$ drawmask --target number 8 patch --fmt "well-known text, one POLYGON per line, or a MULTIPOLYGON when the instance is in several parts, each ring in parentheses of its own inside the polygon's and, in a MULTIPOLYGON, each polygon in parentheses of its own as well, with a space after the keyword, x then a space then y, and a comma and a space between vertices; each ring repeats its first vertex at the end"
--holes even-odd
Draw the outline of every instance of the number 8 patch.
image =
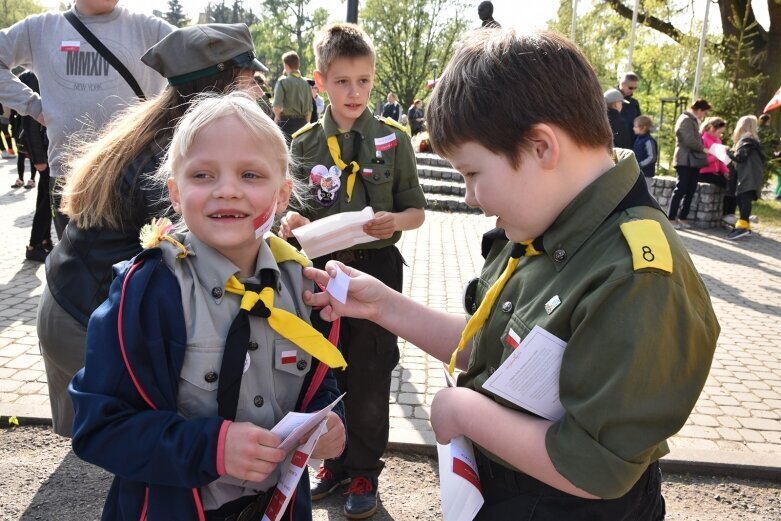
POLYGON ((631 221, 621 224, 620 227, 632 253, 634 271, 650 268, 672 273, 673 269, 673 263, 669 244, 659 222, 652 220, 647 219, 631 221))

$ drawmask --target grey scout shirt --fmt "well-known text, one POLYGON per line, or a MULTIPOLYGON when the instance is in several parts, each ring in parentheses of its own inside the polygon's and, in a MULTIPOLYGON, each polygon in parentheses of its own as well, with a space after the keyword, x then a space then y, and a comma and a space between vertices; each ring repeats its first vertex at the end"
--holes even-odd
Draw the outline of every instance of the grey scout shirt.
MULTIPOLYGON (((217 415, 217 393, 222 356, 229 328, 239 311, 241 296, 224 291, 225 284, 232 275, 239 277, 239 269, 219 253, 190 233, 175 238, 188 247, 189 254, 183 259, 176 258, 179 250, 166 241, 161 243, 165 262, 171 269, 179 282, 187 331, 187 348, 179 381, 178 413, 186 418, 217 415)), ((270 430, 286 413, 294 410, 304 378, 312 363, 312 357, 269 327, 265 318, 250 317, 251 331, 235 422, 249 422, 270 430), (282 354, 288 355, 295 351, 295 362, 283 363, 282 354)), ((271 269, 277 273, 277 287, 273 306, 289 311, 309 322, 309 310, 302 301, 303 290, 312 284, 303 279, 301 265, 295 262, 277 264, 267 243, 262 241, 256 263, 256 274, 262 269, 271 269)), ((278 469, 261 483, 242 481, 225 475, 202 489, 204 509, 212 510, 243 495, 251 495, 270 489, 279 479, 278 469)), ((241 282, 259 282, 257 278, 241 279, 241 282)))

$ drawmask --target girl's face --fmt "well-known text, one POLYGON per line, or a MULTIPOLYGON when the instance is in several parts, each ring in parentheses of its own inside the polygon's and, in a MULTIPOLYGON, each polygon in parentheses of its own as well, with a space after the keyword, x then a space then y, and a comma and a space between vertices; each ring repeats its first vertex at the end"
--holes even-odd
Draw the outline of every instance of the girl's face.
POLYGON ((204 127, 197 133, 185 156, 179 160, 172 178, 167 181, 174 210, 181 214, 189 230, 202 241, 217 250, 236 265, 245 276, 253 274, 261 238, 255 239, 255 229, 258 225, 257 221, 270 211, 276 214, 286 210, 291 192, 291 182, 285 177, 285 163, 268 139, 257 139, 236 116, 226 116, 215 120, 204 127))

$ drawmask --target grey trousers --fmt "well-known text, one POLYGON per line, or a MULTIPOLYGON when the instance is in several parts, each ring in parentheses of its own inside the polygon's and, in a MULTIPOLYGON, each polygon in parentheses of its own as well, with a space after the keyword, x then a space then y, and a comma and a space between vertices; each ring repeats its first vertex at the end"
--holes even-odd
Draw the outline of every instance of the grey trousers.
POLYGON ((74 414, 73 405, 67 390, 69 384, 75 373, 84 366, 86 339, 86 328, 62 308, 56 301, 49 290, 48 286, 44 286, 38 309, 37 320, 37 328, 40 350, 43 357, 46 370, 54 433, 71 438, 74 414))

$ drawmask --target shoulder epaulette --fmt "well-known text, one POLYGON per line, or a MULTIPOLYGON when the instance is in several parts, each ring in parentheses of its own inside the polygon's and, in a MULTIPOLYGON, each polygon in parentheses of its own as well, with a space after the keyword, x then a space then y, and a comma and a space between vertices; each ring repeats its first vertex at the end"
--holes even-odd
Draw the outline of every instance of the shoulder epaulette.
POLYGON ((387 125, 393 127, 406 133, 409 135, 411 132, 409 128, 402 125, 398 122, 392 118, 388 117, 384 117, 379 119, 387 125))
POLYGON ((309 123, 302 127, 291 135, 293 139, 309 131, 320 124, 319 121, 314 123, 309 123))
POLYGON ((673 272, 673 261, 669 243, 659 222, 651 219, 640 219, 627 222, 620 225, 621 231, 630 248, 632 255, 634 271, 650 268, 669 273, 673 272))
POLYGON ((300 252, 293 246, 286 241, 274 235, 269 235, 267 239, 267 243, 277 264, 288 261, 298 262, 303 267, 309 267, 312 263, 304 254, 300 252))

